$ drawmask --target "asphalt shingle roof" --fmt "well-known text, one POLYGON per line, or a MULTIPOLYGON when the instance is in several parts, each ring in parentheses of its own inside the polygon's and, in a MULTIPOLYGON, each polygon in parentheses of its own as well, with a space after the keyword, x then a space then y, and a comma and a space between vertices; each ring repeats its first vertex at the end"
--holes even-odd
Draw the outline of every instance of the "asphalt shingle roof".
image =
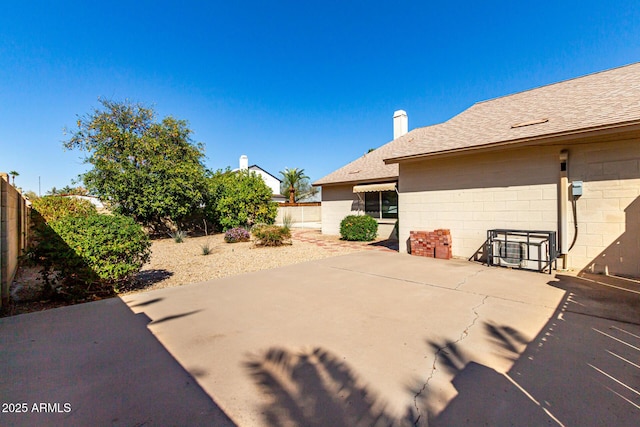
POLYGON ((398 140, 397 139, 371 152, 366 154, 343 167, 320 179, 314 182, 313 185, 322 185, 334 183, 360 182, 375 181, 396 180, 399 173, 399 168, 397 164, 385 164, 383 160, 391 155, 393 146, 398 140))
POLYGON ((640 122, 640 62, 593 74, 478 103, 444 123, 416 129, 322 178, 313 184, 317 185, 366 180, 387 179, 399 176, 396 161, 407 158, 502 144, 518 144, 529 140, 597 129, 629 123, 640 122))

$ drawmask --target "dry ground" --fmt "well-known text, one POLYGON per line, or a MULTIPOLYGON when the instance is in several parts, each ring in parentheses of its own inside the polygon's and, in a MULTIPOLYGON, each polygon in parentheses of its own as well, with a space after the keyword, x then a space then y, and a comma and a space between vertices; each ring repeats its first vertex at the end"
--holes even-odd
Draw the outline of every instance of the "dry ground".
MULTIPOLYGON (((380 242, 341 242, 338 237, 322 235, 319 230, 293 229, 291 244, 278 247, 256 247, 253 242, 225 243, 222 234, 198 237, 188 237, 181 243, 176 243, 170 238, 153 240, 150 261, 144 265, 138 277, 138 282, 135 286, 122 291, 121 295, 200 282, 218 278, 267 269, 366 250, 387 250, 380 242), (203 248, 206 244, 210 247, 210 255, 203 255, 203 248)), ((69 304, 61 301, 38 301, 37 296, 42 283, 38 269, 21 267, 12 284, 12 304, 0 314, 5 316, 45 310, 69 304)))
POLYGON ((223 277, 272 268, 364 250, 368 244, 351 242, 344 244, 337 237, 321 235, 319 231, 312 230, 302 231, 294 230, 292 238, 292 244, 275 247, 256 247, 253 242, 225 243, 222 234, 207 236, 186 238, 183 243, 176 243, 171 239, 155 240, 152 245, 151 261, 143 267, 139 277, 145 283, 143 291, 200 282, 223 277), (204 257, 201 248, 208 244, 212 252, 204 257))

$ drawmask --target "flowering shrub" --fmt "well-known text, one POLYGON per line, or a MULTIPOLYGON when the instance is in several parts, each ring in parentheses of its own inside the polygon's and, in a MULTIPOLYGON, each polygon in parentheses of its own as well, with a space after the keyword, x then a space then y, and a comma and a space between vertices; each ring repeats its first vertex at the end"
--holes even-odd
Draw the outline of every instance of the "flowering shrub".
POLYGON ((238 227, 227 230, 225 233, 224 240, 228 243, 245 242, 250 240, 250 233, 245 228, 239 227, 238 227))
POLYGON ((365 215, 349 215, 342 220, 340 226, 340 232, 342 240, 357 241, 370 241, 375 239, 377 235, 378 225, 377 221, 372 217, 365 215))

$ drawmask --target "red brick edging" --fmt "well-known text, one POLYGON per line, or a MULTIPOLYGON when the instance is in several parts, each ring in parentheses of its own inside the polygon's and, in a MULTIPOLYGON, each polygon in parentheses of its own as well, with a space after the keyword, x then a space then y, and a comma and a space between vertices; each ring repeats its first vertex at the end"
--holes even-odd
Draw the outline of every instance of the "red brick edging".
POLYGON ((313 237, 313 234, 317 234, 318 230, 292 230, 292 239, 298 241, 310 243, 320 247, 322 247, 330 251, 334 251, 336 247, 349 248, 364 250, 372 250, 390 252, 396 252, 398 251, 381 245, 377 245, 367 242, 336 241, 318 238, 313 237))

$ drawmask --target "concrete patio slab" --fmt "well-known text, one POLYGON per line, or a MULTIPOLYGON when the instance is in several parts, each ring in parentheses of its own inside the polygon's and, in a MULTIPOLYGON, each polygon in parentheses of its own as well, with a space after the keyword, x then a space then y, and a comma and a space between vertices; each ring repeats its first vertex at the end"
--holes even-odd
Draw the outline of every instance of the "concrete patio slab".
POLYGON ((170 408, 176 425, 311 426, 432 425, 636 425, 640 415, 640 327, 638 290, 611 289, 577 278, 495 268, 458 260, 437 260, 386 252, 368 251, 191 285, 126 296, 120 299, 0 320, 0 344, 13 352, 4 357, 10 368, 0 388, 0 393, 27 399, 70 399, 74 410, 53 420, 78 421, 98 401, 98 424, 109 424, 114 418, 154 425, 168 425, 157 420, 170 408), (21 356, 33 335, 44 342, 32 352, 53 348, 54 359, 21 356), (105 335, 107 339, 99 354, 110 354, 116 361, 98 357, 92 339, 105 335), (27 383, 20 383, 35 366, 37 375, 27 383), (124 395, 121 400, 106 392, 110 387, 124 395), (53 380, 42 375, 51 371, 59 373, 53 380), (74 365, 88 356, 94 363, 74 365), (122 341, 114 338, 114 328, 124 337, 122 341), (58 392, 54 392, 57 383, 68 384, 58 392), (38 394, 42 382, 49 394, 38 394), (78 384, 80 391, 73 394, 71 384, 78 384), (109 323, 115 306, 115 326, 109 323), (136 419, 128 411, 142 411, 136 419))
POLYGON ((136 315, 118 297, 106 300, 0 319, 0 351, 2 367, 0 378, 0 426, 134 426, 161 425, 165 426, 206 425, 234 426, 231 421, 202 389, 193 378, 167 351, 147 329, 149 319, 143 314, 136 315))
MULTIPOLYGON (((288 370, 268 358, 274 351, 298 361, 312 358, 315 351, 340 364, 376 400, 372 407, 384 407, 384 416, 394 420, 404 420, 409 411, 415 419, 425 411, 415 397, 432 369, 436 353, 433 346, 439 343, 457 342, 484 349, 490 345, 480 323, 511 324, 529 338, 534 338, 552 315, 565 292, 547 285, 550 276, 496 269, 461 261, 444 262, 389 253, 364 252, 350 255, 200 284, 127 297, 125 301, 132 306, 162 297, 157 303, 133 307, 156 321, 173 316, 184 316, 168 322, 151 323, 150 329, 211 395, 215 396, 222 408, 240 425, 270 425, 264 414, 273 406, 273 383, 265 389, 250 366, 260 366, 262 375, 282 376, 288 370), (502 288, 492 283, 508 281, 502 288), (531 293, 538 293, 531 303, 528 298, 531 293), (500 293, 508 290, 510 296, 505 297, 500 293)), ((440 411, 452 396, 451 375, 438 373, 433 386, 443 395, 430 404, 430 411, 440 411)), ((505 372, 512 364, 512 360, 483 351, 482 363, 505 372)), ((291 378, 279 378, 290 385, 281 387, 302 392, 291 378)))

